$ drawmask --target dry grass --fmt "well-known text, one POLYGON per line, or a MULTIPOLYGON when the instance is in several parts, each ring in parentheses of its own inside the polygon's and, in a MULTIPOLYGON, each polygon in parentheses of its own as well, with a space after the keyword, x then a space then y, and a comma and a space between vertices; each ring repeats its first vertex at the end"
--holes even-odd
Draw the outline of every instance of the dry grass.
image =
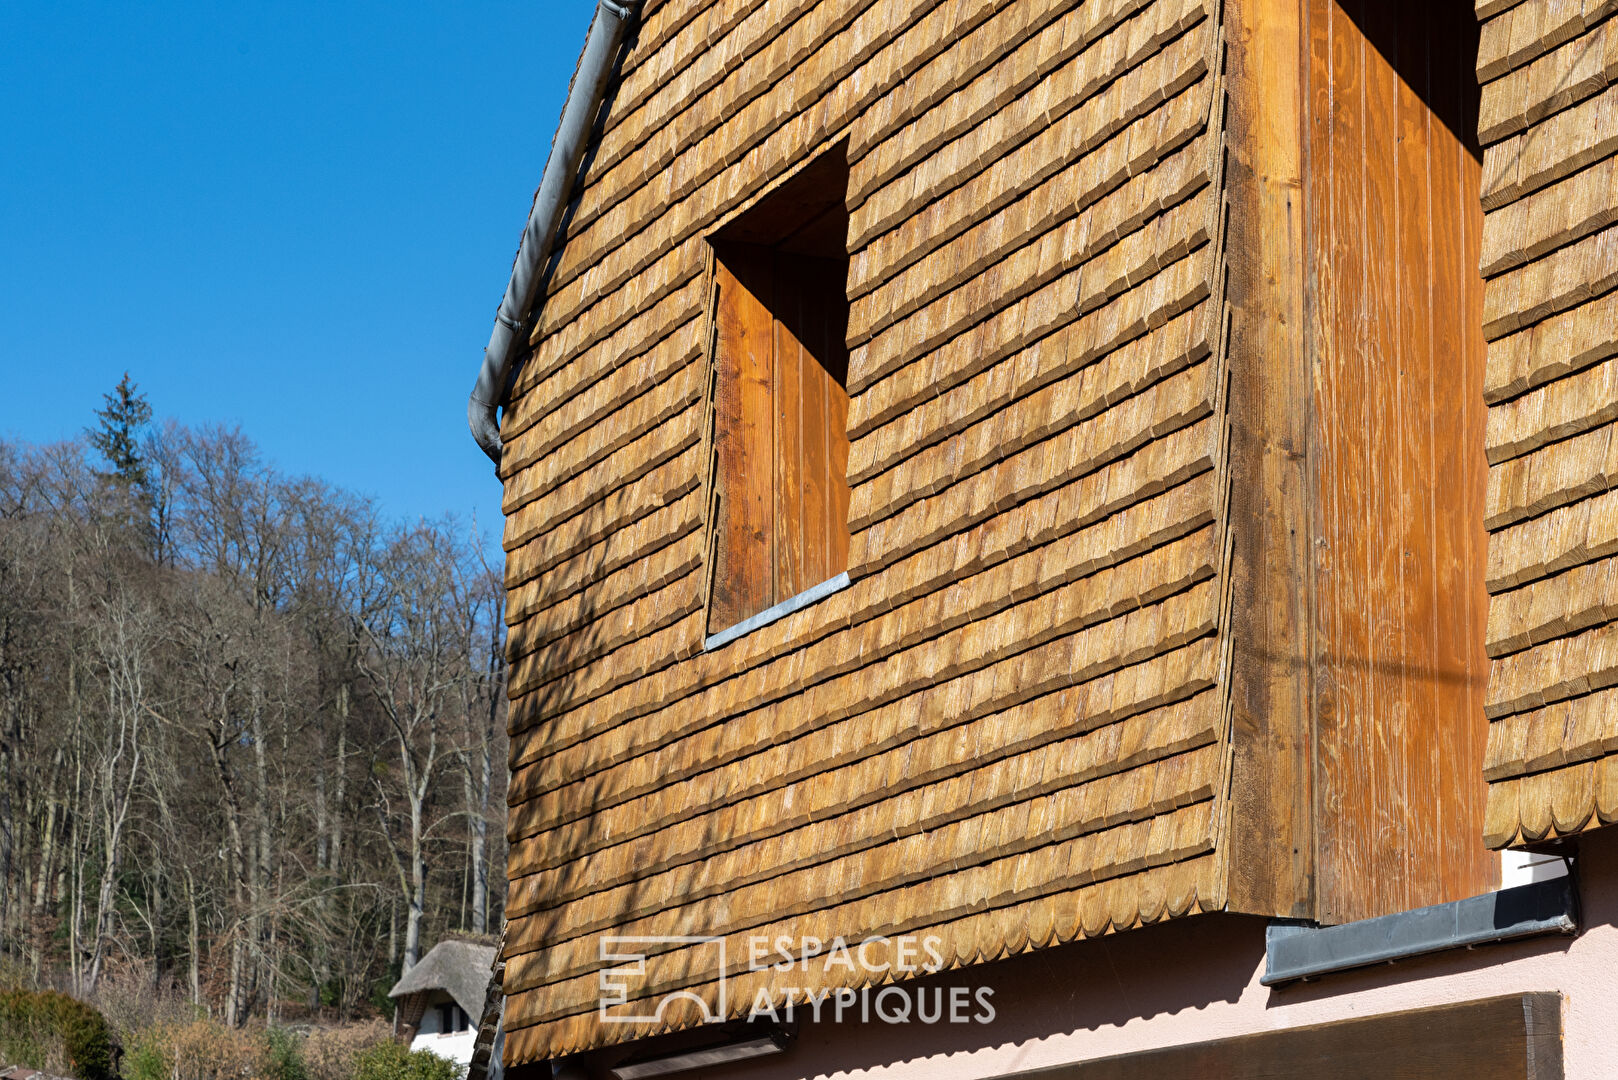
POLYGON ((315 1028, 304 1040, 301 1047, 301 1056, 308 1080, 348 1080, 353 1074, 355 1060, 364 1050, 390 1039, 390 1026, 380 1019, 365 1023, 333 1028, 315 1028))

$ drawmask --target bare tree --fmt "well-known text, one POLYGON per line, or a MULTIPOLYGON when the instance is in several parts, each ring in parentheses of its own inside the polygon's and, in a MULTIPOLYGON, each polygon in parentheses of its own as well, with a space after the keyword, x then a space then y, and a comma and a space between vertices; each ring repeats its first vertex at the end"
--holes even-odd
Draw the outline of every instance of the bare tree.
POLYGON ((114 965, 144 967, 152 981, 237 1024, 291 1007, 355 1012, 442 932, 496 925, 501 894, 488 878, 503 853, 503 667, 499 580, 478 561, 476 539, 451 521, 394 527, 367 500, 310 479, 280 475, 238 431, 169 426, 138 439, 144 419, 131 384, 118 397, 117 436, 98 462, 84 444, 43 448, 0 442, 0 959, 21 959, 40 982, 94 988, 114 965))
POLYGON ((470 931, 480 935, 489 933, 490 861, 504 854, 503 805, 495 830, 499 850, 491 851, 490 827, 497 787, 496 773, 505 771, 505 713, 504 590, 500 579, 481 559, 478 569, 465 577, 465 592, 457 604, 464 617, 468 654, 481 662, 462 683, 461 712, 466 724, 466 737, 458 757, 461 769, 464 805, 468 825, 466 887, 470 901, 470 931))
POLYGON ((382 769, 372 770, 380 825, 387 836, 406 909, 402 967, 407 971, 419 958, 427 888, 426 842, 437 821, 429 820, 430 797, 445 755, 461 749, 453 743, 465 684, 473 677, 465 632, 464 560, 446 527, 424 523, 398 537, 387 549, 365 607, 356 614, 355 624, 364 643, 357 665, 386 723, 388 749, 397 766, 397 789, 405 807, 396 814, 382 769))
POLYGON ((89 636, 97 679, 103 690, 103 727, 90 742, 93 783, 90 791, 100 835, 100 871, 87 972, 82 989, 93 992, 101 974, 114 916, 115 894, 136 787, 142 777, 144 730, 153 711, 150 701, 155 615, 149 602, 121 583, 113 583, 107 597, 99 603, 89 636))

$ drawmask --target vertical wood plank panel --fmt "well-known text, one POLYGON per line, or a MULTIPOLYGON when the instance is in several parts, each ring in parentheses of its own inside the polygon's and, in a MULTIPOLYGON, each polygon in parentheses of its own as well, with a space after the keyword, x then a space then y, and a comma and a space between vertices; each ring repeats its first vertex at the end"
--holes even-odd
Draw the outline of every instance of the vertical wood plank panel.
POLYGON ((847 569, 848 533, 846 346, 846 261, 793 254, 755 244, 726 242, 717 250, 715 446, 718 495, 714 576, 708 632, 722 630, 847 569))
POLYGON ((816 476, 824 490, 815 510, 819 518, 820 564, 809 585, 833 577, 847 568, 849 544, 847 462, 849 447, 847 425, 848 395, 846 389, 848 359, 846 346, 847 306, 843 284, 847 275, 846 259, 814 259, 814 278, 819 284, 814 318, 821 413, 814 426, 823 452, 816 459, 816 476))
POLYGON ((1482 299, 1477 263, 1478 166, 1454 130, 1462 92, 1455 62, 1435 79, 1435 66, 1473 16, 1463 4, 1403 5, 1386 0, 1310 0, 1310 100, 1330 114, 1309 118, 1308 247, 1315 267, 1309 318, 1315 395, 1311 455, 1313 486, 1318 904, 1322 921, 1343 921, 1453 899, 1490 887, 1495 875, 1481 852, 1481 802, 1475 791, 1481 768, 1482 584, 1482 355, 1469 323, 1482 299))
POLYGON ((722 629, 775 602, 773 596, 773 415, 771 367, 773 323, 764 298, 754 293, 761 278, 758 255, 740 247, 729 254, 717 272, 716 351, 717 378, 715 451, 718 459, 718 532, 715 556, 717 560, 709 623, 710 632, 722 629))
POLYGON ((820 579, 829 578, 847 569, 850 538, 848 525, 850 490, 847 479, 850 444, 847 421, 849 398, 846 388, 848 363, 846 341, 847 305, 843 290, 847 272, 846 261, 838 260, 826 280, 837 284, 828 298, 823 314, 825 415, 822 427, 827 451, 827 463, 823 474, 827 480, 828 496, 825 501, 825 557, 820 579))
POLYGON ((1303 9, 1297 0, 1230 0, 1227 7, 1230 160, 1227 175, 1231 198, 1228 239, 1231 306, 1229 415, 1230 439, 1231 600, 1229 633, 1232 641, 1230 705, 1233 746, 1229 848, 1229 901, 1234 909, 1298 917, 1313 916, 1313 876, 1308 579, 1307 475, 1309 372, 1305 354, 1304 291, 1311 263, 1303 247, 1303 168, 1299 132, 1309 104, 1301 62, 1303 9))
MULTIPOLYGON (((1481 92, 1475 70, 1481 26, 1473 23, 1450 57, 1456 68, 1452 83, 1462 98, 1452 130, 1459 188, 1453 194, 1456 218, 1462 222, 1463 254, 1454 264, 1463 268, 1460 332, 1463 360, 1457 365, 1467 394, 1479 393, 1487 377, 1487 344, 1483 335, 1484 289, 1475 283, 1471 271, 1481 266, 1484 214, 1477 192, 1482 191, 1482 151, 1478 139, 1481 92)), ((1453 516, 1450 526, 1465 536, 1465 543, 1456 547, 1468 560, 1454 572, 1467 583, 1452 594, 1467 597, 1465 630, 1457 630, 1466 676, 1464 684, 1468 713, 1487 699, 1488 660, 1485 647, 1488 612, 1487 587, 1475 568, 1487 566, 1488 534, 1482 523, 1486 501, 1488 467, 1485 453, 1476 448, 1486 443, 1487 407, 1468 412, 1462 451, 1456 474, 1466 478, 1456 485, 1468 503, 1453 516)), ((1470 802, 1452 801, 1467 814, 1467 828, 1450 831, 1467 846, 1477 879, 1490 888, 1499 886, 1501 869, 1498 856, 1481 841, 1487 806, 1487 785, 1479 782, 1487 747, 1487 723, 1466 726, 1471 742, 1464 759, 1452 758, 1451 783, 1472 795, 1470 802)))
POLYGON ((1395 114, 1398 80, 1387 54, 1395 49, 1393 4, 1386 0, 1360 0, 1361 29, 1375 36, 1377 46, 1359 37, 1362 114, 1360 157, 1364 178, 1359 260, 1364 285, 1357 323, 1339 326, 1340 333, 1361 335, 1354 374, 1370 420, 1356 441, 1357 467, 1339 475, 1346 494, 1356 505, 1349 518, 1365 517, 1364 531, 1340 533, 1336 540, 1360 568, 1345 623, 1356 645, 1340 654, 1340 662, 1358 668, 1361 691, 1356 711, 1338 719, 1354 750, 1349 758, 1358 771, 1345 779, 1369 797, 1360 804, 1369 822, 1350 836, 1347 866, 1370 876, 1369 905, 1410 906, 1402 899, 1405 796, 1409 789, 1403 748, 1410 720, 1403 696, 1402 657, 1404 609, 1410 598, 1403 592, 1400 518, 1408 495, 1401 483, 1406 448, 1397 411, 1406 386, 1398 365, 1398 283, 1406 271, 1400 256, 1397 212, 1399 207, 1397 127, 1395 114))
POLYGON ((815 381, 817 364, 800 339, 810 301, 805 289, 806 281, 796 259, 771 253, 771 274, 776 293, 776 318, 774 322, 775 512, 775 537, 774 594, 777 601, 793 596, 808 586, 806 564, 814 543, 806 533, 810 523, 805 513, 804 493, 811 465, 810 442, 806 439, 804 397, 805 386, 815 381))
POLYGON ((805 588, 832 576, 844 567, 832 568, 833 533, 829 526, 832 491, 839 483, 831 471, 831 450, 828 434, 828 409, 833 385, 821 359, 826 355, 826 324, 830 315, 824 288, 806 297, 804 327, 813 356, 807 359, 804 368, 802 421, 804 436, 803 526, 805 531, 805 588))
POLYGON ((1400 672, 1395 708, 1403 785, 1388 792, 1390 820, 1404 823, 1401 841, 1394 845, 1399 887, 1389 898, 1405 907, 1419 906, 1421 866, 1435 860, 1444 809, 1435 798, 1412 798, 1410 793, 1438 791, 1439 755, 1448 749, 1430 725, 1443 716, 1444 690, 1437 677, 1438 603, 1436 564, 1440 546, 1434 470, 1436 442, 1455 439, 1448 417, 1435 414, 1434 384, 1441 362, 1433 348, 1433 289, 1438 270, 1432 252, 1432 201, 1430 185, 1431 55, 1427 38, 1429 5, 1402 4, 1395 10, 1394 79, 1396 213, 1398 222, 1395 318, 1398 329, 1392 363, 1397 373, 1391 411, 1398 430, 1393 521, 1398 573, 1397 633, 1383 643, 1394 652, 1393 670, 1400 672))
POLYGON ((1479 568, 1487 564, 1487 535, 1483 525, 1487 470, 1484 452, 1487 412, 1475 404, 1482 392, 1487 351, 1482 338, 1482 293, 1475 270, 1481 257, 1481 170, 1475 136, 1477 129, 1475 59, 1478 30, 1457 14, 1465 0, 1427 5, 1433 115, 1429 128, 1433 200, 1432 251, 1436 271, 1432 299, 1434 363, 1432 414, 1454 425, 1449 438, 1437 440, 1433 464, 1437 592, 1447 600, 1436 605, 1435 665, 1440 681, 1439 707, 1474 719, 1450 726, 1436 781, 1440 861, 1466 879, 1490 888, 1498 883, 1499 862, 1481 840, 1487 787, 1481 779, 1488 726, 1478 719, 1486 691, 1487 594, 1479 568))
POLYGON ((1361 155, 1364 119, 1363 40, 1358 28, 1335 0, 1325 0, 1318 15, 1325 23, 1329 49, 1324 67, 1312 57, 1310 83, 1324 87, 1329 101, 1329 141, 1315 149, 1306 179, 1312 265, 1327 278, 1317 284, 1312 355, 1315 417, 1311 446, 1315 478, 1315 569, 1314 651, 1319 919, 1333 922, 1345 917, 1340 899, 1354 890, 1344 873, 1365 875, 1369 862, 1356 867, 1343 849, 1368 825, 1360 780, 1368 771, 1363 740, 1345 724, 1347 718, 1364 714, 1368 673, 1362 664, 1344 664, 1343 656, 1366 656, 1365 626, 1347 617, 1364 609, 1361 588, 1367 572, 1362 553, 1343 546, 1339 532, 1362 535, 1369 526, 1364 501, 1336 468, 1349 462, 1350 475, 1363 470, 1366 434, 1372 421, 1363 378, 1364 272, 1363 265, 1364 164, 1361 155))

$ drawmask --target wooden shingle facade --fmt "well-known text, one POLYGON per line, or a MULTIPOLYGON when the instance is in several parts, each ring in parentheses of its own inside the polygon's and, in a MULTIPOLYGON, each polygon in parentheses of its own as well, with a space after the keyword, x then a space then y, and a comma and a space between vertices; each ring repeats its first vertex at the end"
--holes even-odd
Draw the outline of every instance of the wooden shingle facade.
MULTIPOLYGON (((1184 916, 1231 912, 1341 921, 1456 898, 1490 887, 1495 870, 1483 846, 1483 694, 1503 731, 1504 659, 1490 682, 1482 622, 1518 593, 1483 597, 1482 459, 1484 336, 1460 328, 1507 286, 1477 278, 1479 244, 1491 273, 1510 276, 1604 242, 1602 210, 1513 255, 1493 224, 1579 165, 1496 184, 1487 226, 1478 201, 1470 58, 1442 45, 1451 26, 1419 6, 1381 26, 1371 5, 1290 0, 665 1, 647 4, 604 108, 503 422, 512 753, 505 1031, 510 1064, 531 1063, 698 1022, 700 1009, 674 1004, 654 1029, 600 1023, 600 935, 725 938, 728 1012, 739 1016, 775 976, 748 970, 748 938, 937 935, 951 968, 1184 916), (727 638, 713 618, 729 509, 724 290, 735 277, 723 244, 834 157, 846 263, 846 583, 761 627, 727 638), (1413 182, 1377 195, 1379 161, 1413 182), (1388 236, 1355 209, 1386 204, 1388 236)), ((1509 527, 1501 471, 1582 420, 1540 421, 1550 398, 1504 435, 1503 410, 1568 378, 1599 378, 1596 312, 1547 269, 1532 281, 1590 340, 1504 355, 1501 318, 1488 322, 1490 587, 1509 527)), ((643 992, 715 998, 711 953, 670 943, 643 992)), ((1516 120, 1483 114, 1505 140, 1554 122, 1560 86, 1516 120)), ((795 987, 862 986, 862 972, 814 968, 795 987)), ((1542 56, 1512 34, 1504 80, 1542 56)), ((1608 554, 1591 540, 1538 576, 1608 554)))
POLYGON ((1478 4, 1484 23, 1477 70, 1483 85, 1480 133, 1486 146, 1482 195, 1485 217, 1482 269, 1488 280, 1483 329, 1489 341, 1486 394, 1488 401, 1489 651, 1493 659, 1488 698, 1488 841, 1495 846, 1544 842, 1618 820, 1618 621, 1606 603, 1618 549, 1618 471, 1609 468, 1618 395, 1618 86, 1618 2, 1501 3, 1478 4))

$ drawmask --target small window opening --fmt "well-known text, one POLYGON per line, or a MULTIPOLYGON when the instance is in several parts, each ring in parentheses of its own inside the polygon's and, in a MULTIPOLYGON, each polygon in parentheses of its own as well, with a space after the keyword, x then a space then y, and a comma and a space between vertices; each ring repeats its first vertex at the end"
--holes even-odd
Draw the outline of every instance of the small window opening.
POLYGON ((822 156, 709 239, 714 251, 712 561, 708 632, 714 635, 788 602, 847 570, 848 555, 847 410, 847 162, 841 145, 822 156))
POLYGON ((440 1032, 445 1034, 461 1032, 470 1029, 470 1021, 468 1015, 458 1005, 451 1003, 439 1005, 440 1021, 440 1032))

